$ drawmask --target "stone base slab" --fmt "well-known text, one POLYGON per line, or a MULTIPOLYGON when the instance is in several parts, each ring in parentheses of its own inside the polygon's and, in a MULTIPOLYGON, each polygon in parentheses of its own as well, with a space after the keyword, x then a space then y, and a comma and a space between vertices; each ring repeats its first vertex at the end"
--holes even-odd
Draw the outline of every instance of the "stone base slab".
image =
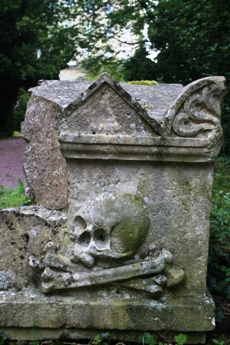
POLYGON ((141 333, 145 331, 163 333, 168 332, 197 334, 200 344, 205 331, 213 330, 215 325, 214 312, 214 305, 212 299, 206 296, 202 299, 196 300, 195 298, 178 300, 174 303, 163 303, 156 301, 143 302, 132 300, 107 299, 103 298, 93 299, 81 299, 71 296, 43 296, 38 293, 33 295, 26 296, 26 293, 2 292, 0 306, 1 332, 7 333, 8 337, 12 338, 31 340, 33 332, 29 330, 35 330, 39 338, 59 337, 72 338, 88 338, 101 332, 106 331, 113 332, 117 334, 116 330, 119 330, 125 334, 141 333))

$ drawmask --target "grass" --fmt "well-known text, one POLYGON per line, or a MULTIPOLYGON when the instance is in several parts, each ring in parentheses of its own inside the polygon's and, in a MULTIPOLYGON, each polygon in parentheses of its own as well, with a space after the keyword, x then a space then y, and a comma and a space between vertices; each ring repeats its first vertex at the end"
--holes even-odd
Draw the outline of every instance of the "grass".
POLYGON ((28 188, 25 188, 23 183, 19 178, 17 187, 13 189, 9 188, 5 188, 2 186, 0 186, 0 209, 15 207, 23 206, 27 206, 31 204, 32 202, 32 197, 27 193, 29 192, 28 188))
POLYGON ((14 131, 13 133, 13 137, 16 137, 21 136, 21 133, 18 131, 14 131))

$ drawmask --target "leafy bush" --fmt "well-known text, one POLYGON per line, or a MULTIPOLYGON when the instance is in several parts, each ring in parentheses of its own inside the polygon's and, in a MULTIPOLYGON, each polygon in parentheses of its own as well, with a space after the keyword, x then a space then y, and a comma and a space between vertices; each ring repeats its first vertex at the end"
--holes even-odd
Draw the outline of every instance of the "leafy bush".
POLYGON ((135 51, 134 55, 125 61, 123 65, 124 66, 123 71, 124 75, 124 79, 127 81, 136 80, 146 80, 150 79, 155 80, 159 80, 159 78, 162 75, 158 73, 157 64, 149 58, 148 57, 149 53, 144 45, 141 45, 140 48, 135 51))
POLYGON ((106 72, 112 76, 113 78, 119 82, 123 82, 124 80, 123 64, 123 60, 115 58, 107 59, 105 60, 107 61, 102 61, 99 63, 97 58, 87 58, 81 62, 81 64, 80 68, 83 68, 85 75, 86 73, 85 79, 87 80, 94 81, 98 79, 101 75, 102 73, 106 72))
POLYGON ((143 335, 139 336, 138 343, 142 345, 156 345, 156 341, 155 341, 154 337, 147 332, 144 332, 143 335))
POLYGON ((229 97, 225 96, 225 98, 224 102, 222 106, 221 117, 221 121, 223 129, 224 135, 224 142, 221 151, 221 155, 224 156, 230 156, 230 101, 229 97))
POLYGON ((208 272, 207 282, 210 292, 215 295, 220 295, 224 298, 230 301, 230 227, 230 188, 229 190, 230 182, 230 159, 219 158, 216 163, 216 168, 214 178, 211 216, 210 239, 209 253, 208 272))

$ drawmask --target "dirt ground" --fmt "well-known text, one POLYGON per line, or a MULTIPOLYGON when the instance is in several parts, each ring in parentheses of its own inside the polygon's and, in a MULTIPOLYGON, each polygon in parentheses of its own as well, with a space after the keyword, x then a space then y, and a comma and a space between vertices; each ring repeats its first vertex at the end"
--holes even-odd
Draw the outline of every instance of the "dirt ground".
POLYGON ((8 188, 12 188, 16 187, 19 179, 25 182, 23 171, 23 156, 25 149, 26 144, 23 138, 19 137, 14 138, 0 139, 0 185, 8 188))

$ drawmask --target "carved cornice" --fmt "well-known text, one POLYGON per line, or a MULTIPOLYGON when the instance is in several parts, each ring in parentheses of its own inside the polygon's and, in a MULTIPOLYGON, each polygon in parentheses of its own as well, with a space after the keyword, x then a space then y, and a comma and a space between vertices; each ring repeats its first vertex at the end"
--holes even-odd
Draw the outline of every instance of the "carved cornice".
POLYGON ((125 90, 109 76, 105 74, 84 93, 80 102, 74 102, 57 116, 58 129, 60 146, 66 158, 103 159, 138 160, 198 162, 209 162, 214 160, 219 153, 222 142, 222 130, 220 122, 221 110, 220 106, 226 90, 224 77, 209 77, 198 80, 184 87, 179 94, 163 113, 159 113, 155 102, 157 98, 159 89, 148 89, 144 97, 149 99, 149 107, 142 107, 142 100, 138 103, 134 96, 132 87, 125 90), (142 128, 151 128, 144 132, 140 129, 133 133, 129 129, 129 123, 125 124, 128 131, 120 134, 114 132, 106 133, 98 131, 92 132, 86 126, 81 130, 82 121, 76 122, 76 115, 72 115, 81 105, 85 101, 105 83, 111 87, 135 112, 139 117, 142 128), (68 120, 71 128, 76 127, 76 132, 70 132, 67 125, 61 125, 68 120), (150 95, 154 91, 156 95, 150 95))

